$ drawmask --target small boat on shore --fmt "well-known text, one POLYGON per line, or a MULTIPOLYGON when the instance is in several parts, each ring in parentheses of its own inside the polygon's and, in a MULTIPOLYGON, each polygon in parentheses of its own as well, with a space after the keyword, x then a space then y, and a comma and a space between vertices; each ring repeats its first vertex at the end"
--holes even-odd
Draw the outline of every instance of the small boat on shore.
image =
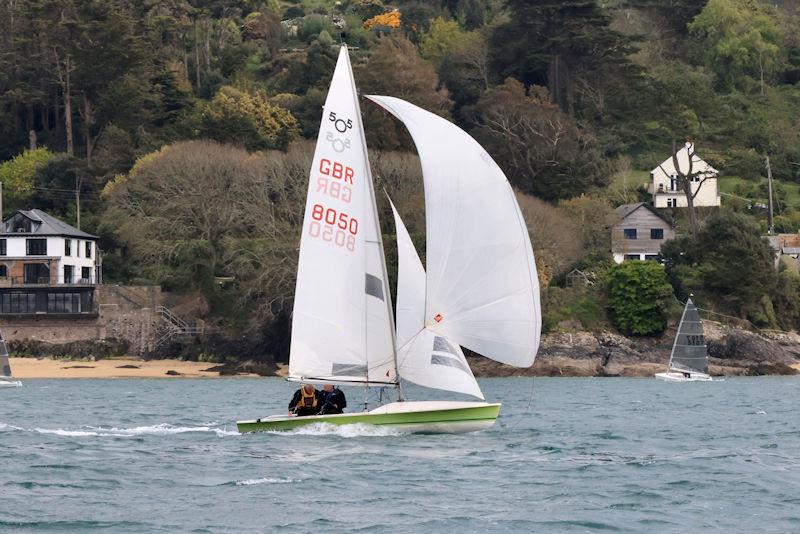
POLYGON ((393 207, 398 249, 397 318, 396 329, 373 182, 367 154, 359 103, 346 46, 342 46, 323 112, 322 122, 312 165, 301 239, 293 315, 288 381, 312 384, 326 383, 373 388, 395 388, 398 400, 369 410, 365 400, 363 412, 326 415, 296 416, 284 414, 237 422, 239 432, 282 431, 312 424, 363 424, 395 427, 404 432, 471 432, 491 427, 500 412, 500 404, 486 402, 460 347, 519 368, 532 366, 538 349, 541 326, 538 279, 529 235, 514 193, 502 171, 483 148, 464 131, 443 118, 398 98, 372 95, 367 97, 405 124, 420 155, 425 189, 427 270, 423 266, 397 210, 393 207), (408 401, 404 399, 401 379, 426 387, 469 395, 481 401, 408 401))
POLYGON ((0 332, 0 388, 13 387, 18 387, 22 386, 22 382, 18 380, 14 380, 13 377, 10 365, 9 354, 4 340, 0 332))
POLYGON ((675 339, 666 372, 655 374, 655 378, 665 381, 675 382, 712 381, 711 377, 708 373, 708 358, 702 322, 697 308, 689 298, 684 309, 675 339))

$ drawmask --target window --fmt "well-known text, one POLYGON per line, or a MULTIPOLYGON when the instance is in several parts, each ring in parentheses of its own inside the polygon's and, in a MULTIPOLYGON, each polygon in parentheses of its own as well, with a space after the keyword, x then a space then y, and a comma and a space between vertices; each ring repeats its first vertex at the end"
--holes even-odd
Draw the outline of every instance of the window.
POLYGON ((26 255, 47 255, 47 239, 26 239, 26 255))
POLYGON ((92 269, 91 267, 82 267, 81 277, 83 282, 86 283, 91 283, 91 279, 92 269))
POLYGON ((656 254, 646 254, 645 257, 645 261, 658 261, 658 255, 656 254))
POLYGON ((47 309, 48 313, 77 313, 81 312, 81 293, 47 293, 47 309))
POLYGON ((623 230, 625 239, 628 239, 633 240, 637 239, 637 231, 638 230, 634 229, 627 228, 623 230))
POLYGON ((50 283, 50 273, 48 265, 41 263, 26 263, 24 266, 24 277, 23 282, 26 284, 45 284, 50 283))
POLYGON ((667 201, 667 207, 678 207, 677 204, 677 199, 675 198, 668 198, 667 201))
POLYGON ((76 240, 76 256, 79 257, 81 256, 81 252, 80 241, 78 240, 76 240))
POLYGON ((660 229, 651 229, 650 232, 650 238, 654 240, 662 240, 664 237, 664 233, 663 229, 658 228, 660 229))
POLYGON ((7 255, 7 241, 5 238, 1 238, 3 239, 0 239, 0 255, 4 255, 3 256, 7 255))
POLYGON ((90 241, 86 241, 85 244, 85 257, 87 258, 91 258, 92 256, 92 244, 90 241))
POLYGON ((63 282, 66 284, 72 284, 73 282, 73 277, 74 267, 70 265, 64 265, 64 278, 63 282))
POLYGON ((6 265, 0 265, 0 278, 7 278, 8 274, 8 270, 6 265))
POLYGON ((72 243, 71 239, 65 239, 65 256, 71 256, 71 243, 72 243))
POLYGON ((639 260, 641 259, 639 254, 625 254, 624 257, 624 261, 639 260))

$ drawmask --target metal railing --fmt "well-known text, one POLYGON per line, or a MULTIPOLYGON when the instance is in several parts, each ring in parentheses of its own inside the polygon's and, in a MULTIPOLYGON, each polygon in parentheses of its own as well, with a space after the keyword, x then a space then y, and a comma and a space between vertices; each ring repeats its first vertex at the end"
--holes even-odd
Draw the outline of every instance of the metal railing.
POLYGON ((25 276, 6 276, 0 278, 0 287, 33 286, 92 286, 97 284, 92 278, 83 278, 75 277, 66 279, 62 276, 27 277, 25 276))
POLYGON ((170 340, 177 337, 185 337, 201 335, 204 333, 204 325, 191 325, 164 306, 157 306, 155 310, 166 325, 166 332, 160 336, 154 345, 157 347, 170 340))

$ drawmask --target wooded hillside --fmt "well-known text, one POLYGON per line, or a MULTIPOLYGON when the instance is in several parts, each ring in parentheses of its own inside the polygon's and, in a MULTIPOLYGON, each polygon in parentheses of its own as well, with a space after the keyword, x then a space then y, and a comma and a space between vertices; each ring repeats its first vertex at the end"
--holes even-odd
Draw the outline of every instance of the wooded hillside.
MULTIPOLYGON (((607 282, 612 274, 609 245, 615 205, 650 199, 639 187, 650 171, 688 137, 721 174, 723 208, 702 213, 700 234, 672 242, 647 285, 668 281, 672 291, 657 313, 668 314, 670 303, 695 291, 699 304, 767 328, 800 328, 800 278, 792 269, 776 272, 765 258, 766 213, 758 207, 766 201, 764 158, 769 156, 776 181, 776 232, 800 230, 800 0, 717 0, 591 0, 285 1, 225 0, 0 0, 0 177, 4 190, 4 211, 35 207, 78 224, 77 195, 80 199, 80 228, 101 236, 106 281, 162 284, 167 290, 201 293, 208 303, 207 318, 228 333, 285 333, 293 290, 297 245, 308 170, 323 103, 341 42, 349 45, 360 92, 396 95, 455 121, 484 145, 516 187, 531 230, 545 294, 545 326, 555 328, 566 319, 590 328, 612 323, 620 313, 608 299, 607 282), (564 274, 576 266, 590 274, 595 285, 583 290, 564 289, 564 274)), ((362 106, 376 180, 396 199, 415 240, 424 248, 424 215, 420 171, 409 137, 398 123, 365 101, 362 106)), ((394 254, 388 205, 381 205, 390 263, 394 254)), ((681 209, 674 211, 681 232, 688 231, 681 209)), ((263 335, 265 351, 283 352, 263 335)))

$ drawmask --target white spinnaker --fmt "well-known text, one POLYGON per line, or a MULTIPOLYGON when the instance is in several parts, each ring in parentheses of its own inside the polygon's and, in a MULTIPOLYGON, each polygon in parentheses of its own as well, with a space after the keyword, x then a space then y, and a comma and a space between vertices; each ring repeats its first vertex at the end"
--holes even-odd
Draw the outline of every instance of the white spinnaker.
POLYGON ((369 98, 389 111, 405 124, 414 139, 421 161, 425 186, 426 210, 426 284, 425 325, 430 331, 492 359, 515 366, 527 367, 533 364, 538 349, 541 326, 538 279, 529 236, 513 191, 501 169, 478 143, 461 129, 444 119, 398 98, 370 95, 369 98))
MULTIPOLYGON (((382 367, 369 372, 368 350, 377 345, 392 345, 390 326, 368 334, 368 326, 374 323, 374 307, 367 302, 378 299, 376 287, 387 286, 380 276, 377 281, 368 277, 373 255, 367 252, 367 240, 374 236, 375 220, 368 165, 361 130, 360 112, 346 48, 342 46, 327 97, 311 170, 301 238, 292 327, 289 377, 296 380, 314 379, 338 382, 383 382, 394 382, 394 373, 387 377, 382 367)), ((389 298, 388 292, 383 291, 383 299, 389 298)))
POLYGON ((397 319, 398 372, 401 377, 421 386, 463 393, 485 399, 459 346, 425 328, 424 324, 426 275, 422 264, 405 226, 396 208, 392 202, 397 239, 398 256, 397 319))

